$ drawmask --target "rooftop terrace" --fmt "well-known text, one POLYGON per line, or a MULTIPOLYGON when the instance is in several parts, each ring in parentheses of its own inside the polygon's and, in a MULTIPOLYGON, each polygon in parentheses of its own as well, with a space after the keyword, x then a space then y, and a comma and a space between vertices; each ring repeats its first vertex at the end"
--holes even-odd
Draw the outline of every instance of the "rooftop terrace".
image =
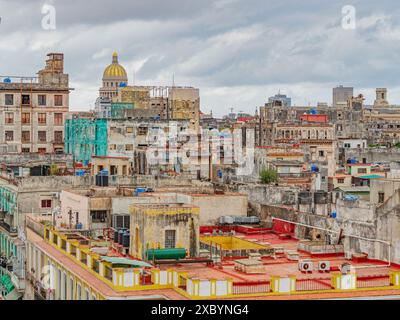
MULTIPOLYGON (((370 260, 366 257, 354 256, 352 260, 345 260, 343 253, 324 254, 320 255, 298 250, 299 241, 289 236, 277 233, 272 230, 262 229, 257 233, 257 228, 235 228, 244 232, 236 232, 234 237, 229 234, 203 237, 203 243, 216 243, 210 249, 211 256, 220 256, 220 260, 214 264, 192 261, 188 264, 185 260, 156 265, 151 263, 151 267, 134 267, 126 265, 116 265, 92 250, 93 244, 84 237, 70 235, 36 224, 34 228, 28 229, 28 239, 50 257, 62 263, 64 267, 90 282, 103 298, 115 298, 159 295, 172 299, 200 299, 224 298, 228 299, 256 297, 261 299, 287 299, 294 296, 298 299, 318 298, 342 296, 359 297, 372 294, 379 295, 386 295, 400 294, 400 266, 390 265, 386 262, 370 260), (299 271, 299 264, 299 260, 314 264, 308 272, 299 271), (352 268, 347 274, 338 272, 344 262, 350 263, 352 268), (239 256, 220 254, 224 249, 241 252, 239 256), (321 261, 330 266, 323 272, 318 272, 317 267, 321 261), (247 272, 237 266, 244 265, 250 268, 257 267, 256 272, 247 272), (261 247, 269 250, 256 252, 261 247)), ((127 259, 136 260, 128 256, 127 259)))

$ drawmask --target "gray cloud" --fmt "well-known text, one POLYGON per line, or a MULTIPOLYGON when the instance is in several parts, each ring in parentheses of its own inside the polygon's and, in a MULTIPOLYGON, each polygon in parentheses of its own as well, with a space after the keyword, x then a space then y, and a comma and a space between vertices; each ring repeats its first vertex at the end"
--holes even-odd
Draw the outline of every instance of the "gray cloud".
POLYGON ((374 87, 388 86, 391 102, 400 102, 399 86, 400 22, 400 9, 396 0, 381 0, 378 5, 373 0, 351 1, 357 11, 357 27, 354 31, 341 29, 341 9, 348 1, 335 1, 325 2, 314 0, 299 1, 291 0, 272 1, 258 0, 210 0, 194 1, 187 0, 107 1, 99 0, 77 1, 44 1, 0 0, 0 74, 21 75, 32 75, 43 66, 46 52, 60 51, 65 53, 65 67, 75 91, 71 95, 71 109, 87 109, 94 104, 104 67, 110 62, 112 51, 117 50, 120 54, 120 61, 126 68, 132 82, 134 72, 136 84, 170 85, 174 74, 176 83, 180 85, 192 85, 200 88, 203 110, 212 110, 219 115, 228 111, 230 107, 251 112, 279 89, 291 95, 296 104, 314 104, 318 101, 330 101, 331 87, 339 84, 352 85, 372 102, 374 87), (44 3, 52 4, 56 7, 57 29, 52 32, 41 29, 41 8, 44 3))

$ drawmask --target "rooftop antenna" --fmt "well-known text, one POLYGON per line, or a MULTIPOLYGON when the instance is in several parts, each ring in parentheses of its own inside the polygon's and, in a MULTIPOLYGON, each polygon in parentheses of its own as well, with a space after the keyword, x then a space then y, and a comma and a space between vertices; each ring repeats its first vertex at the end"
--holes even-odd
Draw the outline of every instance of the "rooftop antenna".
POLYGON ((172 87, 175 87, 175 77, 173 72, 172 79, 172 87))
POLYGON ((133 86, 135 86, 135 68, 133 71, 133 86))

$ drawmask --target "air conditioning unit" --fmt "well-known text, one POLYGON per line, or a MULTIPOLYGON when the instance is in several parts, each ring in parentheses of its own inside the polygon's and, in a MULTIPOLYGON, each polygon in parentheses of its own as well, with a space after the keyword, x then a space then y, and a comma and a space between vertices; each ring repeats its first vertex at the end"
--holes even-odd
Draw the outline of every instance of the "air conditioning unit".
POLYGON ((319 261, 318 264, 318 271, 321 272, 329 272, 330 270, 330 262, 328 261, 319 261))
POLYGON ((313 270, 313 265, 312 261, 308 260, 301 260, 298 265, 301 272, 312 272, 313 270))

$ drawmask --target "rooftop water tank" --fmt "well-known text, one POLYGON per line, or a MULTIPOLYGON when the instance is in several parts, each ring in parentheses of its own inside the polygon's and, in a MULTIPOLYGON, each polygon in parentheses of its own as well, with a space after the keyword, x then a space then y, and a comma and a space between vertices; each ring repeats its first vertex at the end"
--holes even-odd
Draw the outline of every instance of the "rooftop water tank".
POLYGON ((122 245, 123 241, 123 235, 125 231, 125 229, 120 229, 118 232, 118 244, 122 245))
POLYGON ((122 239, 122 243, 123 247, 124 247, 128 248, 130 245, 130 234, 129 230, 126 230, 123 234, 122 239))
POLYGON ((146 192, 147 189, 144 187, 137 187, 134 193, 136 196, 140 193, 142 193, 146 192))
POLYGON ((8 77, 4 79, 3 82, 6 83, 11 83, 11 79, 8 77))
POLYGON ((76 176, 84 176, 85 172, 84 170, 77 170, 75 173, 76 176))
POLYGON ((314 202, 317 204, 326 204, 327 202, 327 193, 324 191, 316 191, 314 194, 314 202))
POLYGON ((118 243, 118 239, 119 231, 120 230, 116 229, 114 231, 114 236, 113 241, 116 243, 118 243))
POLYGON ((108 175, 97 174, 96 177, 96 186, 108 186, 109 182, 108 181, 108 175))
POLYGON ((312 202, 311 193, 308 191, 302 191, 298 193, 298 198, 299 204, 310 204, 312 202))
POLYGON ((166 248, 164 249, 153 249, 147 250, 146 255, 147 259, 149 260, 153 260, 153 254, 154 256, 154 260, 165 260, 170 259, 177 260, 182 259, 186 257, 186 249, 184 248, 166 248))

